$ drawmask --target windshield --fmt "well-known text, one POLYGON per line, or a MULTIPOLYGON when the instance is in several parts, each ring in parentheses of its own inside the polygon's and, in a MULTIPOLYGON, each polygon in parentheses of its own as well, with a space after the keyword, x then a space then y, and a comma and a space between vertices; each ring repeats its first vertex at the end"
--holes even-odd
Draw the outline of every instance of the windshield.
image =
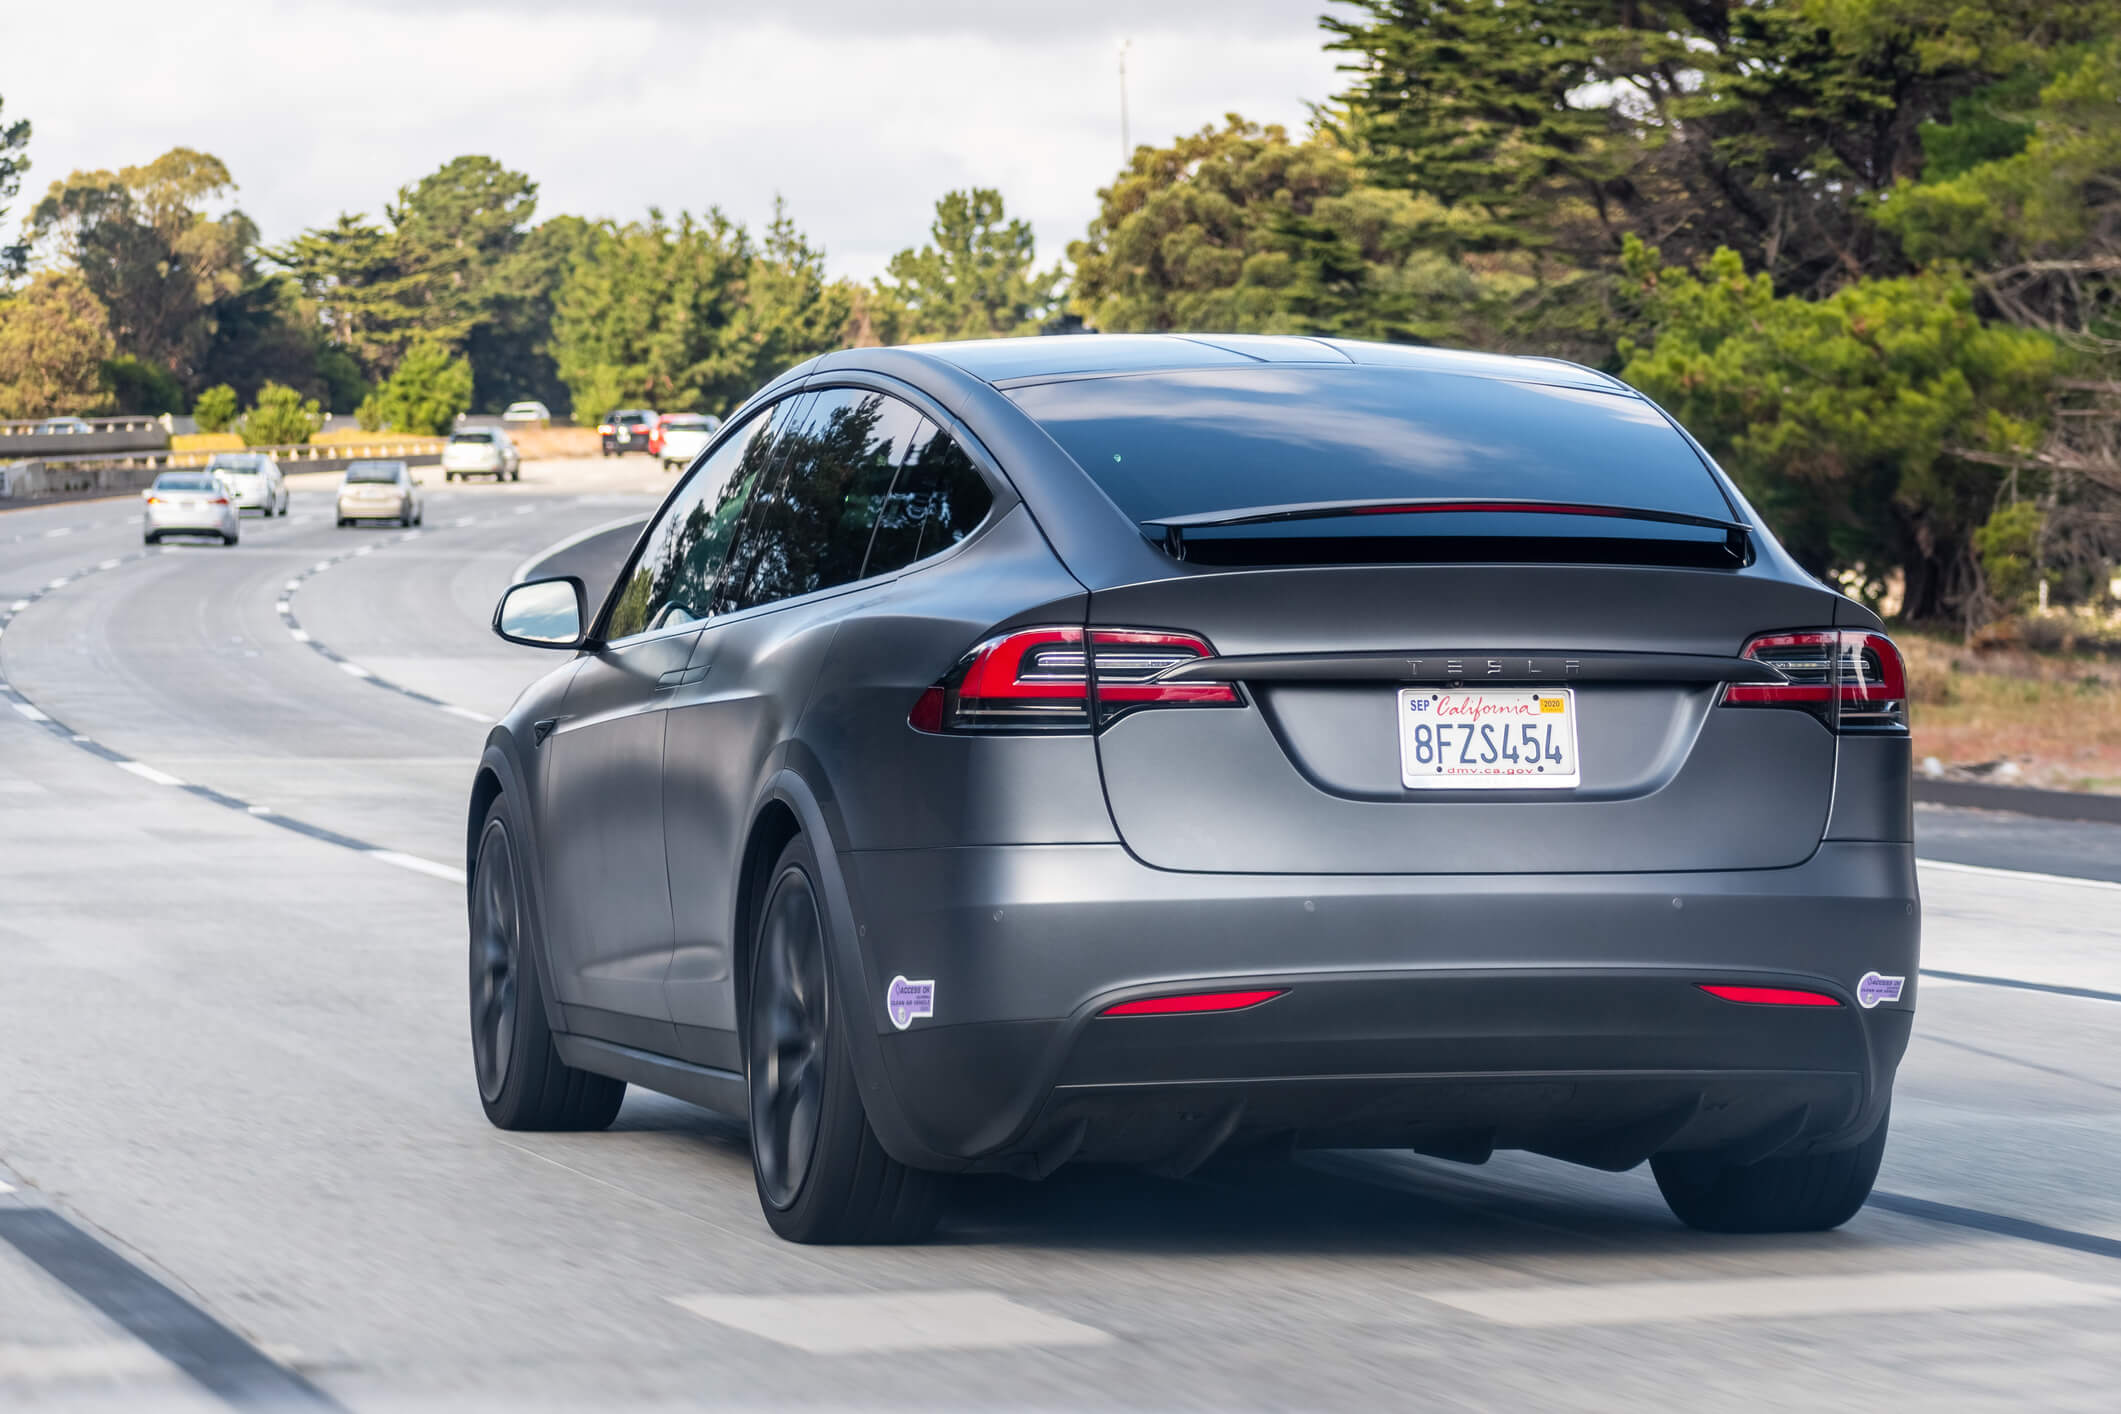
MULTIPOLYGON (((1630 394, 1389 367, 1232 367, 1063 381, 1020 387, 1010 394, 1133 520, 1327 500, 1516 499, 1614 505, 1729 519, 1734 513, 1702 459, 1653 406, 1630 394)), ((1421 533, 1402 524, 1422 517, 1367 517, 1360 528, 1338 520, 1302 522, 1301 535, 1421 533)), ((1292 533, 1260 527, 1249 535, 1292 533)))
POLYGON ((348 484, 367 483, 394 483, 398 481, 405 469, 405 463, 393 461, 363 461, 350 464, 346 472, 345 479, 348 484))
POLYGON ((153 485, 153 490, 166 491, 206 492, 217 489, 217 479, 209 473, 168 473, 158 476, 153 485))

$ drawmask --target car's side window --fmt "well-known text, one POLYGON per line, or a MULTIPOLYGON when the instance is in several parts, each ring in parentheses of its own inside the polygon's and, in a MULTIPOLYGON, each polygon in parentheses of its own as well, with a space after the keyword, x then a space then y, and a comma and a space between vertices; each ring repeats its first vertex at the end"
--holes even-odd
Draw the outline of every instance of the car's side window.
POLYGON ((942 550, 971 534, 992 507, 993 493, 963 448, 931 420, 924 419, 904 458, 896 480, 878 516, 865 575, 889 573, 942 550))
POLYGON ((781 432, 804 399, 793 396, 757 414, 696 468, 653 526, 605 626, 604 637, 610 642, 708 616, 709 598, 754 489, 771 461, 781 432))
POLYGON ((715 612, 727 613, 848 583, 862 577, 872 532, 899 465, 923 419, 913 408, 881 393, 857 388, 820 391, 801 424, 792 424, 776 474, 759 490, 714 601, 715 612))

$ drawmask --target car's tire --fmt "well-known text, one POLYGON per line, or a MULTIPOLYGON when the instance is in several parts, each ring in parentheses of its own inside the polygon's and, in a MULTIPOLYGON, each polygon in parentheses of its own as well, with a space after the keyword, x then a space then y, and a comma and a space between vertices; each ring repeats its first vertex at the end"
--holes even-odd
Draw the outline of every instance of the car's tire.
POLYGON ((232 547, 236 545, 240 542, 240 535, 237 533, 224 533, 221 537, 223 543, 225 547, 232 547))
POLYGON ((571 1067, 562 1062, 547 1023, 538 971, 525 937, 521 873, 501 800, 495 800, 482 825, 471 884, 469 970, 474 1074, 484 1112, 501 1129, 537 1131, 598 1130, 608 1127, 619 1111, 627 1088, 624 1082, 571 1067))
POLYGON ((455 472, 445 472, 445 483, 453 483, 457 478, 455 472))
POLYGON ((160 540, 159 534, 152 532, 143 532, 143 544, 147 546, 154 546, 159 544, 160 540))
POLYGON ((861 1024, 855 1007, 838 996, 832 980, 817 864, 807 839, 799 835, 786 845, 768 877, 753 930, 745 1035, 745 1061, 755 1183, 763 1213, 777 1236, 805 1244, 917 1243, 931 1232, 941 1212, 946 1177, 900 1164, 885 1151, 865 1116, 847 1042, 850 1027, 861 1024))
POLYGON ((1886 1144, 1889 1126, 1889 1106, 1871 1134, 1858 1144, 1846 1149, 1743 1164, 1722 1163, 1714 1152, 1661 1154, 1651 1159, 1652 1174, 1673 1213, 1691 1228, 1722 1233, 1766 1233, 1822 1231, 1838 1227, 1860 1210, 1872 1190, 1886 1144))

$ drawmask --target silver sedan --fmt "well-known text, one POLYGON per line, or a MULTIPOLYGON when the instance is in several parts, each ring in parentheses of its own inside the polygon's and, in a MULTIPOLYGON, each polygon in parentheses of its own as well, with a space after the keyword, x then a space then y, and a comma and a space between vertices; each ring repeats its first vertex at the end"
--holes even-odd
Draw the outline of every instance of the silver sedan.
POLYGON ((212 470, 163 472, 143 494, 143 539, 146 544, 156 544, 166 535, 218 536, 226 546, 237 544, 240 536, 240 514, 237 499, 226 482, 212 470))
POLYGON ((419 481, 403 460, 363 460, 350 463, 337 496, 336 509, 337 524, 342 528, 358 520, 389 520, 405 527, 420 524, 424 513, 419 481))

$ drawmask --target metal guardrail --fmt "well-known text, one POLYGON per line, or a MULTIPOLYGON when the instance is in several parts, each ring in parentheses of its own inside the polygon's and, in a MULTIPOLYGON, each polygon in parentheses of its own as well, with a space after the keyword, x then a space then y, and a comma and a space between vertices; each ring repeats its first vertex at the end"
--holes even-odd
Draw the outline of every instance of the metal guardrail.
MULTIPOLYGON (((120 494, 148 485, 160 471, 204 466, 217 451, 153 452, 42 458, 0 463, 0 501, 26 501, 120 494)), ((375 442, 314 444, 243 449, 271 454, 289 471, 342 471, 350 461, 374 458, 400 459, 414 465, 439 464, 440 448, 432 442, 413 444, 380 437, 375 442)))

